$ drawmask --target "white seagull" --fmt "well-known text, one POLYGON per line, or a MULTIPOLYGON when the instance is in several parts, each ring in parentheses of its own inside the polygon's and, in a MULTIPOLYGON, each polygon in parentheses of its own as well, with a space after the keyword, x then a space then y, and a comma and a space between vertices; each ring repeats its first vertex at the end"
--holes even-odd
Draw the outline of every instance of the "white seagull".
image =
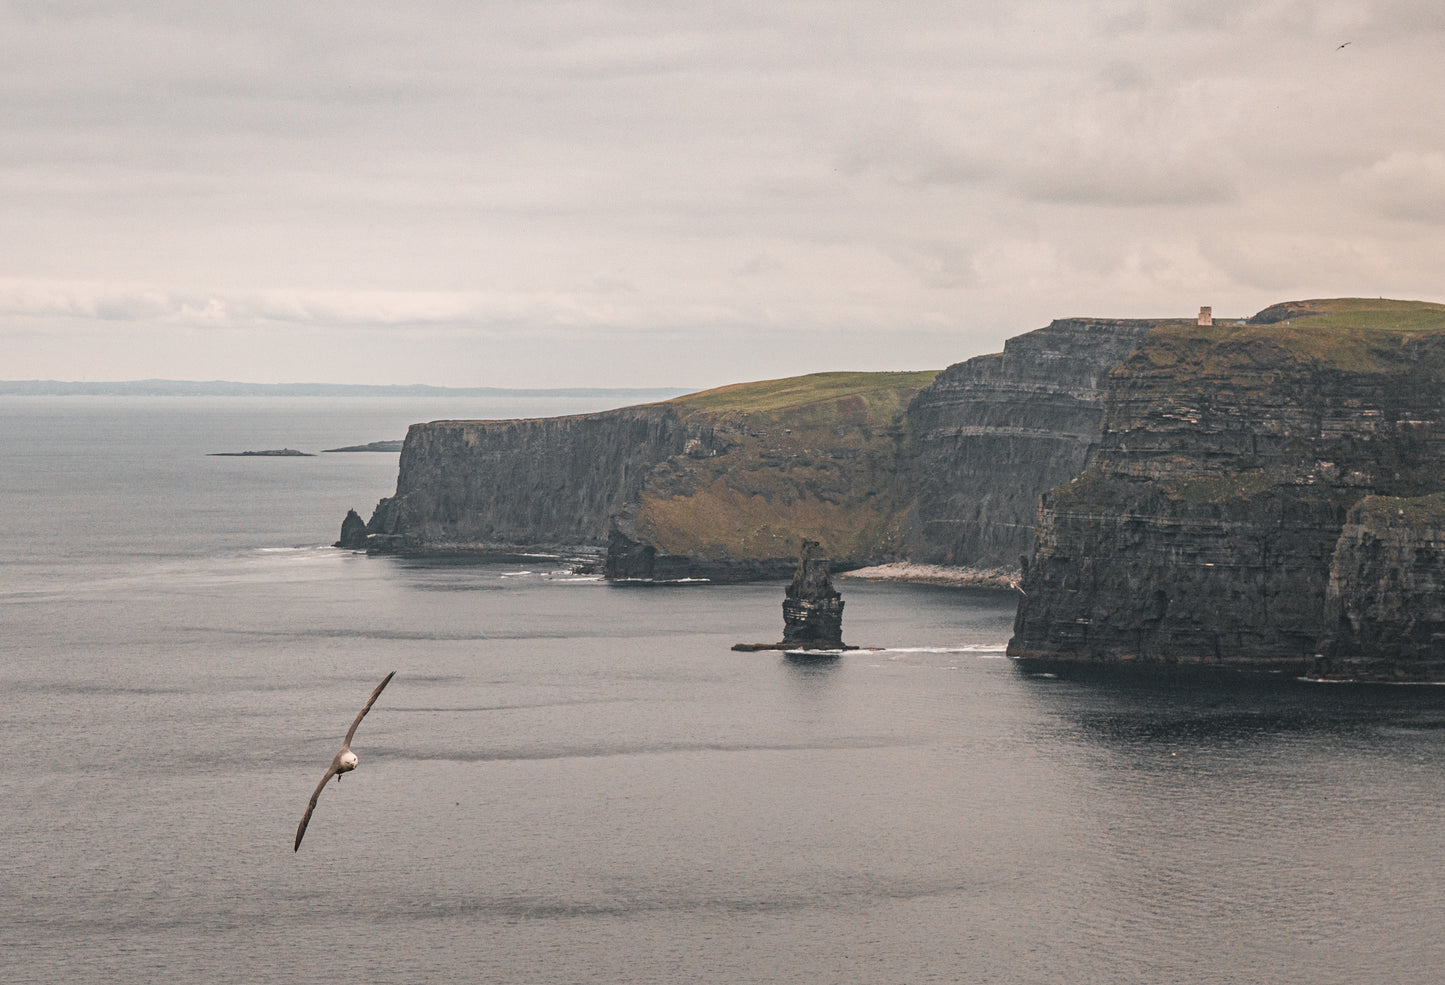
POLYGON ((354 770, 358 764, 358 758, 350 749, 350 744, 360 723, 394 675, 396 671, 391 671, 374 690, 367 701, 350 726, 341 749, 333 759, 327 771, 313 793, 297 830, 293 852, 298 850, 320 795, 332 775, 335 775, 339 785, 342 773, 354 770))

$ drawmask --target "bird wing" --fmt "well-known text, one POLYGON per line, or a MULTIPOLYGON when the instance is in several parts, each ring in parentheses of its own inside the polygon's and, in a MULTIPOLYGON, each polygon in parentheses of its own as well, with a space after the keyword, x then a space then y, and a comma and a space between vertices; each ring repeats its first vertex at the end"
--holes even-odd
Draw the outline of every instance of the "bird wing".
POLYGON ((297 830, 293 852, 298 851, 301 842, 319 798, 320 794, 332 776, 338 774, 339 754, 332 763, 311 796, 306 809, 297 830))
POLYGON ((347 733, 344 741, 343 748, 348 748, 360 723, 396 672, 392 671, 382 681, 371 694, 365 705, 356 717, 347 733))

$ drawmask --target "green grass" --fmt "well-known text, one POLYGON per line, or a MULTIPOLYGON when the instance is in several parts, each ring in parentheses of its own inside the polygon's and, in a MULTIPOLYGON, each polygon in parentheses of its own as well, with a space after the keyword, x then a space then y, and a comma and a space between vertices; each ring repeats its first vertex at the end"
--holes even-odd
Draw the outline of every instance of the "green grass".
POLYGON ((1365 497, 1352 511, 1361 521, 1374 523, 1380 526, 1400 525, 1414 527, 1445 527, 1445 493, 1435 493, 1430 495, 1407 498, 1376 496, 1365 497))
POLYGON ((1381 299, 1343 298, 1295 302, 1275 307, 1288 310, 1289 317, 1269 324, 1239 324, 1224 319, 1204 327, 1186 323, 1164 326, 1154 331, 1145 346, 1156 365, 1167 365, 1192 353, 1202 358, 1206 368, 1224 367, 1228 359, 1258 362, 1260 357, 1273 352, 1286 359, 1349 372, 1384 372, 1396 368, 1408 357, 1404 350, 1405 344, 1426 339, 1445 341, 1445 304, 1381 299))
POLYGON ((1165 482, 1162 487, 1167 496, 1197 505, 1216 504, 1239 499, 1247 499, 1273 488, 1275 481, 1263 472, 1240 472, 1210 475, 1165 482))
POLYGON ((640 537, 664 551, 704 558, 765 558, 793 556, 800 538, 818 540, 833 558, 892 557, 899 549, 901 519, 909 498, 906 469, 898 457, 906 441, 901 421, 911 398, 937 376, 936 371, 883 373, 837 372, 733 385, 677 398, 670 402, 689 418, 700 418, 714 428, 723 453, 715 457, 676 460, 671 469, 650 479, 641 496, 634 524, 640 537))
POLYGON ((877 409, 886 417, 902 410, 915 393, 932 382, 938 370, 915 372, 828 372, 790 378, 736 384, 675 398, 671 402, 685 412, 708 412, 722 414, 774 414, 780 411, 794 412, 806 407, 854 397, 861 399, 870 410, 877 409))

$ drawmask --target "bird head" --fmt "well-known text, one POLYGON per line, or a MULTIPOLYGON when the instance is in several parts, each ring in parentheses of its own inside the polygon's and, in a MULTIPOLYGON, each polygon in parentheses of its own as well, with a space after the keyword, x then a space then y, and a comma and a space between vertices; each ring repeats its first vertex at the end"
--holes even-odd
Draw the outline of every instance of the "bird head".
POLYGON ((358 757, 348 749, 341 754, 338 769, 339 772, 350 771, 355 769, 358 764, 358 757))

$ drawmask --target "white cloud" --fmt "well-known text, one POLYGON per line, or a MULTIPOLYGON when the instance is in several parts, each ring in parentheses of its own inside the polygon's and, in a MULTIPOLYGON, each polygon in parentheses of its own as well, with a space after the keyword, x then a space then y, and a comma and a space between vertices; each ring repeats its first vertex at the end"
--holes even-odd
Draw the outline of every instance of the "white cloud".
POLYGON ((291 377, 338 378, 336 350, 374 339, 380 367, 404 349, 409 380, 457 373, 459 349, 478 353, 470 383, 546 382, 546 367, 644 382, 704 382, 688 370, 705 350, 709 367, 751 377, 778 375, 770 334, 808 340, 789 351, 864 369, 896 354, 941 367, 1064 314, 1187 314, 1202 303, 1240 312, 1303 293, 1419 295, 1445 260, 1444 132, 1433 97, 1445 84, 1439 4, 1343 0, 1020 2, 727 1, 693 6, 624 1, 384 4, 331 1, 237 5, 58 1, 0 5, 0 317, 10 375, 115 373, 174 377, 180 364, 209 377, 270 358, 291 377), (585 360, 528 355, 526 336, 560 333, 585 360))
POLYGON ((1445 152, 1398 151, 1366 167, 1346 174, 1342 182, 1347 192, 1355 194, 1380 214, 1391 218, 1438 224, 1445 223, 1445 152))

